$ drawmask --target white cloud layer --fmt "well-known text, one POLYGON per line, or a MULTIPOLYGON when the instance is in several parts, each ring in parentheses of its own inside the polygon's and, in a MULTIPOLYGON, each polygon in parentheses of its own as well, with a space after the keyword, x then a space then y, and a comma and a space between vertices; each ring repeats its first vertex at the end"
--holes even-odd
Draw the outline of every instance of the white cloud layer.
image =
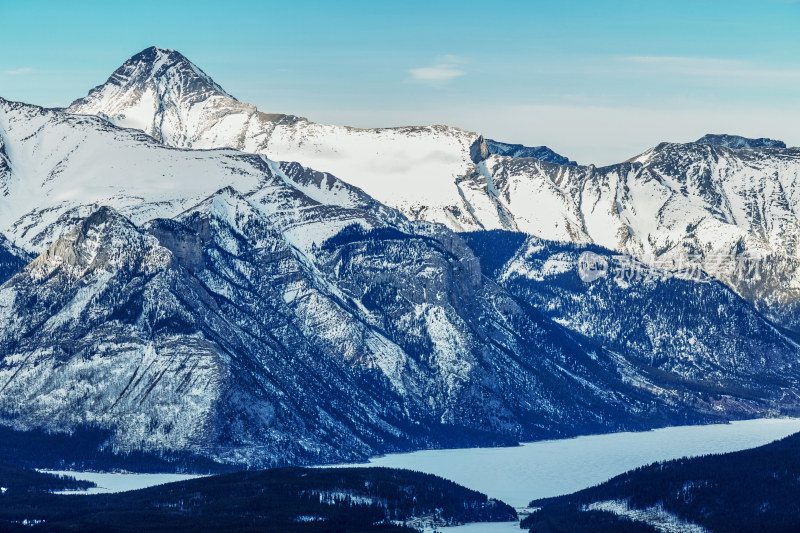
POLYGON ((750 62, 741 60, 706 57, 658 56, 630 56, 622 58, 623 61, 646 68, 653 68, 663 72, 693 76, 716 77, 729 77, 795 81, 800 80, 800 69, 786 69, 764 68, 750 62))
POLYGON ((362 127, 381 127, 401 125, 447 124, 478 132, 497 140, 534 146, 544 144, 561 154, 584 164, 608 165, 629 159, 662 142, 691 142, 708 133, 726 133, 754 137, 769 137, 782 140, 790 146, 800 146, 800 137, 796 125, 800 115, 800 107, 766 107, 741 109, 735 106, 704 106, 656 108, 650 107, 541 104, 537 105, 496 105, 491 103, 481 106, 440 106, 435 109, 393 110, 368 111, 350 108, 307 110, 306 115, 320 122, 345 124, 362 127))

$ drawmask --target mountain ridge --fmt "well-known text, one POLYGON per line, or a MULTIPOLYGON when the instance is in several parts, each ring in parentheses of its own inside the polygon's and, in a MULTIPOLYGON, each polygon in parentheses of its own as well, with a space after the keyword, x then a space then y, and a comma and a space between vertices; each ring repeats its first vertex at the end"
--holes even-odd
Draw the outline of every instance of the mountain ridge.
MULTIPOLYGON (((169 86, 160 77, 171 78, 163 74, 159 76, 143 76, 122 89, 113 83, 94 90, 91 96, 75 102, 67 110, 72 113, 100 115, 121 126, 138 128, 168 145, 186 148, 233 148, 247 152, 263 154, 273 160, 298 162, 304 166, 329 172, 364 190, 367 194, 413 218, 445 223, 451 228, 474 229, 503 227, 501 207, 483 191, 481 183, 461 185, 460 180, 474 171, 476 163, 491 154, 482 135, 449 126, 440 125, 366 129, 318 124, 294 115, 262 113, 255 106, 216 94, 206 97, 174 91, 167 93, 166 104, 157 108, 143 94, 157 94, 160 87, 169 86), (151 109, 148 116, 142 109, 151 109)), ((561 157, 547 151, 544 155, 548 158, 561 157)), ((143 73, 153 69, 142 68, 143 73)))
POLYGON ((695 142, 699 144, 707 144, 717 146, 723 146, 728 148, 737 149, 777 148, 787 148, 786 144, 782 141, 766 138, 748 138, 736 135, 724 134, 707 134, 695 142))
MULTIPOLYGON (((708 136, 693 143, 663 143, 627 161, 602 167, 559 165, 544 161, 493 154, 488 141, 478 134, 445 127, 358 130, 315 124, 301 119, 282 122, 252 122, 253 111, 243 114, 230 102, 204 111, 210 118, 193 124, 183 122, 180 137, 166 143, 185 147, 191 138, 194 147, 233 146, 244 151, 262 153, 274 159, 292 160, 316 169, 328 171, 412 219, 441 223, 455 231, 502 230, 519 231, 548 240, 596 244, 665 268, 688 266, 707 270, 783 327, 800 332, 800 263, 797 259, 800 239, 800 200, 795 183, 800 182, 800 151, 776 147, 744 150, 723 145, 748 141, 736 136, 708 136), (227 117, 227 127, 219 116, 227 117)), ((112 102, 70 111, 100 114, 112 102)))
POLYGON ((515 158, 532 158, 556 164, 572 166, 577 166, 577 163, 555 152, 547 146, 528 147, 520 144, 516 144, 504 143, 487 138, 486 142, 489 150, 489 154, 505 156, 515 158))

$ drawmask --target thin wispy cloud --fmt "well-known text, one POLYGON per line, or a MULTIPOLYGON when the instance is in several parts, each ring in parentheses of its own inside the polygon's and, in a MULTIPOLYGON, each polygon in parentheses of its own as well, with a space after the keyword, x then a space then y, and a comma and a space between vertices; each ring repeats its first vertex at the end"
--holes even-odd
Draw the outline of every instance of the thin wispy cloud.
POLYGON ((730 77, 744 77, 782 79, 800 79, 800 68, 788 69, 774 69, 764 68, 754 63, 740 60, 708 57, 670 56, 631 56, 622 58, 623 61, 645 67, 649 67, 670 73, 697 76, 730 77))
POLYGON ((23 67, 17 69, 9 70, 5 71, 6 74, 11 75, 23 75, 32 73, 36 70, 30 67, 23 67))
POLYGON ((411 75, 413 80, 422 82, 433 83, 441 83, 450 81, 461 76, 466 75, 464 71, 449 65, 435 65, 437 66, 419 68, 410 70, 411 75))
POLYGON ((677 68, 707 68, 712 67, 714 68, 740 66, 746 63, 740 60, 736 60, 707 57, 679 56, 629 56, 622 59, 629 62, 641 64, 648 64, 672 67, 677 68))
POLYGON ((437 58, 436 64, 431 66, 412 69, 409 71, 412 81, 435 85, 439 85, 447 83, 457 78, 465 75, 466 73, 459 65, 464 63, 464 59, 452 55, 445 55, 437 58))

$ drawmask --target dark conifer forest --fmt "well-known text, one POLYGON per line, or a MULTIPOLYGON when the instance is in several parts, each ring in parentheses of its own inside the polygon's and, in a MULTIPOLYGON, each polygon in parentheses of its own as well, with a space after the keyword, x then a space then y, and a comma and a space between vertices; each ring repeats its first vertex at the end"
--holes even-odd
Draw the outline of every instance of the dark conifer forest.
POLYGON ((516 520, 516 512, 508 505, 439 477, 405 470, 377 468, 310 469, 293 467, 260 471, 246 471, 200 478, 116 494, 78 495, 60 495, 43 492, 39 489, 79 488, 74 482, 14 468, 14 478, 0 497, 0 531, 140 531, 145 523, 148 531, 208 531, 329 532, 409 532, 417 530, 415 526, 425 522, 441 525, 471 522, 516 520))
POLYGON ((685 522, 692 522, 715 532, 741 531, 778 532, 800 532, 800 433, 784 439, 758 448, 732 453, 680 459, 642 467, 616 477, 600 485, 565 496, 533 501, 529 505, 542 508, 522 521, 522 525, 535 533, 593 531, 653 531, 647 525, 635 523, 606 512, 580 510, 593 502, 612 501, 626 502, 630 508, 642 510, 659 505, 685 522))

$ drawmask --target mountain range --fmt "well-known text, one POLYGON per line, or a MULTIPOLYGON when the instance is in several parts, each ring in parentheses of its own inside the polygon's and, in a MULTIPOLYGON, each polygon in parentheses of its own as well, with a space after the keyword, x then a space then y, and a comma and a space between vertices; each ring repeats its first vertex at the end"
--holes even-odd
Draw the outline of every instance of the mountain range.
POLYGON ((448 126, 365 129, 320 125, 292 115, 267 114, 235 99, 180 53, 151 47, 127 60, 106 82, 65 109, 48 109, 0 99, 0 423, 20 432, 38 429, 66 433, 88 425, 111 431, 106 446, 118 452, 189 452, 227 463, 252 466, 359 460, 374 454, 430 447, 511 444, 524 440, 796 412, 798 405, 797 225, 799 150, 780 148, 731 148, 701 143, 663 144, 629 161, 608 167, 579 166, 547 149, 500 143, 448 126), (579 275, 585 253, 610 267, 605 276, 588 282, 579 275), (700 275, 680 271, 690 259, 704 266, 700 275), (636 278, 615 275, 635 264, 636 278))
POLYGON ((103 84, 69 106, 69 112, 99 115, 118 125, 140 129, 169 146, 188 148, 233 148, 330 172, 412 219, 443 223, 455 231, 498 229, 519 231, 549 240, 596 244, 659 266, 694 265, 718 277, 778 324, 796 331, 800 325, 798 314, 798 223, 800 152, 772 139, 750 139, 728 135, 709 135, 688 144, 664 143, 628 161, 607 167, 579 166, 543 147, 531 148, 485 140, 481 135, 445 126, 395 128, 367 130, 316 124, 294 116, 260 113, 254 106, 236 101, 180 53, 151 47, 130 59, 103 84))

